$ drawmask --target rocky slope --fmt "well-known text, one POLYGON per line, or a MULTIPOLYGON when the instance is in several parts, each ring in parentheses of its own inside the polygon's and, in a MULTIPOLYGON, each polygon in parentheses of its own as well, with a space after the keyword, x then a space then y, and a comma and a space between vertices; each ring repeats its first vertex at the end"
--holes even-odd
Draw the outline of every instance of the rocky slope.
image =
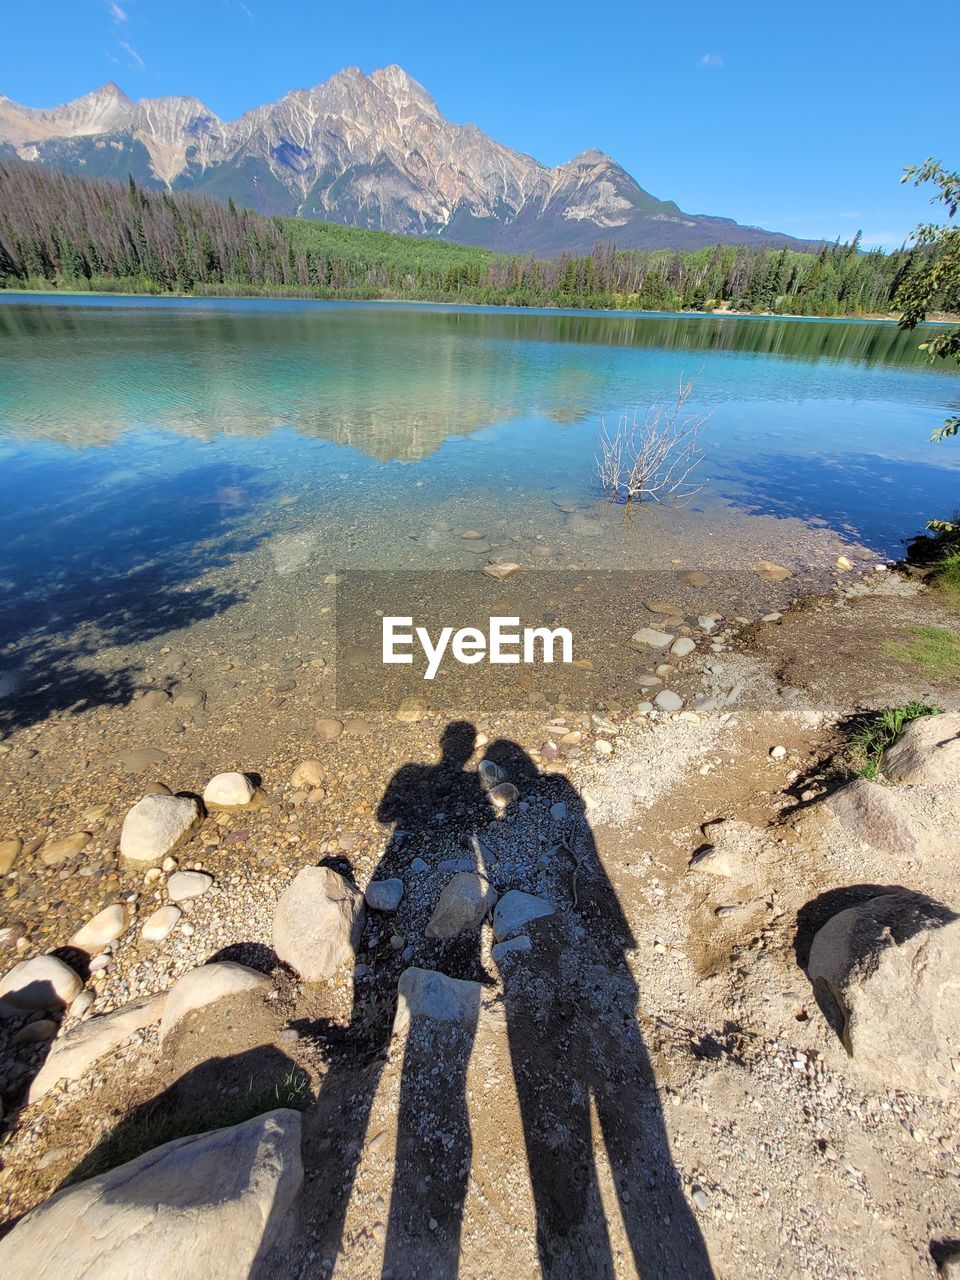
POLYGON ((196 98, 170 97, 132 101, 114 83, 54 109, 30 109, 0 95, 0 153, 91 175, 134 179, 149 185, 192 189, 224 201, 229 198, 267 214, 291 214, 416 235, 431 235, 506 251, 530 251, 545 255, 591 249, 597 240, 612 241, 622 248, 693 248, 718 242, 804 246, 804 242, 721 218, 683 213, 676 204, 650 196, 613 158, 590 150, 553 169, 497 143, 472 125, 456 125, 445 119, 428 93, 397 65, 366 74, 350 67, 311 89, 293 91, 232 121, 222 121, 196 98))

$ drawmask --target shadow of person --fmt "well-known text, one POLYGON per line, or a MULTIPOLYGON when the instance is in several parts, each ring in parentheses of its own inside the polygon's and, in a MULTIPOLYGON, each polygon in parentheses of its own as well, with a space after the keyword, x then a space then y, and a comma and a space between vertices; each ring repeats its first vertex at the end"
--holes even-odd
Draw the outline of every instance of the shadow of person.
MULTIPOLYGON (((456 978, 490 982, 481 965, 479 927, 448 940, 428 938, 425 931, 440 892, 459 870, 477 869, 475 833, 490 820, 491 808, 476 772, 465 768, 475 749, 476 729, 467 722, 450 722, 441 734, 441 759, 435 763, 413 762, 403 765, 389 781, 376 812, 380 823, 394 827, 371 881, 402 879, 405 891, 396 913, 369 912, 362 945, 363 964, 358 967, 350 1025, 337 1046, 319 1100, 322 1125, 335 1136, 344 1158, 323 1213, 324 1249, 334 1259, 340 1250, 347 1209, 392 1030, 399 974, 412 964, 456 978)), ((426 1252, 431 1258, 431 1276, 456 1275, 462 1210, 471 1160, 471 1138, 466 1105, 466 1072, 476 1027, 476 1012, 443 1047, 443 1071, 416 1037, 408 1034, 401 1077, 395 1166, 384 1255, 384 1275, 407 1276, 406 1259, 426 1252), (444 1224, 430 1229, 430 1220, 444 1224)))
POLYGON ((504 768, 528 807, 513 818, 514 826, 490 875, 503 877, 503 849, 530 845, 522 825, 549 821, 558 845, 521 879, 511 867, 512 885, 550 899, 556 913, 529 925, 530 951, 498 952, 510 1049, 535 1206, 538 1251, 542 1276, 554 1280, 631 1275, 623 1255, 628 1248, 636 1274, 643 1278, 686 1276, 702 1278, 713 1276, 704 1242, 674 1168, 652 1070, 638 1021, 639 990, 626 960, 636 941, 603 866, 578 791, 561 775, 540 773, 520 745, 505 739, 488 747, 485 755, 504 768), (598 1150, 602 1145, 612 1177, 608 1180, 598 1167, 598 1150), (623 1232, 610 1220, 615 1202, 623 1232), (623 1251, 616 1242, 626 1236, 623 1251))

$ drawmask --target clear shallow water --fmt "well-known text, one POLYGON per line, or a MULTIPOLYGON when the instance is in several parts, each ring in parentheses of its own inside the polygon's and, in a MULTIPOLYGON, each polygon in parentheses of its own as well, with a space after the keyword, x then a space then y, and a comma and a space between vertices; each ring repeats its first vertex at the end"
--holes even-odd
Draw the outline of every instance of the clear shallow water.
MULTIPOLYGON (((33 626, 95 626, 122 644, 133 582, 145 599, 155 592, 154 635, 204 616, 203 575, 221 574, 208 608, 220 612, 238 585, 309 571, 314 582, 335 567, 464 567, 482 564, 459 539, 459 531, 474 526, 499 550, 515 547, 520 561, 538 540, 556 548, 556 562, 639 568, 671 563, 738 564, 763 556, 828 561, 841 541, 859 542, 890 556, 934 514, 950 514, 956 502, 960 447, 930 445, 930 430, 960 402, 960 377, 926 363, 913 336, 879 323, 581 314, 415 306, 245 301, 3 298, 0 309, 0 643, 19 643, 33 626), (591 469, 600 418, 671 391, 683 375, 695 378, 693 410, 709 412, 703 491, 689 510, 645 512, 631 527, 598 511, 591 469), (177 592, 190 586, 189 609, 177 592)), ((287 589, 276 594, 288 608, 306 607, 287 589)))

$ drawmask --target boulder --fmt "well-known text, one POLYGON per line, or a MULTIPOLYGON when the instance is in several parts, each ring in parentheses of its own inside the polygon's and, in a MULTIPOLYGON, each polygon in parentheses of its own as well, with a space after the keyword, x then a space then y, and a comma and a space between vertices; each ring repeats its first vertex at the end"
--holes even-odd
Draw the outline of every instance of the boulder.
POLYGON ((81 990, 83 983, 73 969, 54 956, 46 955, 22 961, 0 979, 0 1013, 24 1012, 65 1008, 81 990))
POLYGON ((202 1277, 206 1280, 233 1280, 253 1274, 288 1222, 304 1176, 300 1151, 301 1117, 298 1112, 279 1108, 234 1126, 172 1141, 104 1174, 64 1189, 22 1219, 0 1244, 0 1271, 11 1278, 30 1276, 32 1280, 127 1280, 131 1277, 202 1277))
POLYGON ((905 726, 894 744, 883 753, 880 766, 882 772, 889 781, 898 784, 929 784, 955 787, 960 786, 960 713, 920 716, 905 726))
POLYGON ((330 867, 311 867, 301 870, 279 900, 274 917, 273 934, 274 948, 279 958, 307 981, 316 982, 331 979, 343 963, 355 957, 364 926, 365 912, 363 894, 343 876, 330 867))
POLYGON ((383 912, 395 912, 398 908, 404 893, 404 886, 403 881, 397 878, 393 878, 380 881, 372 881, 368 885, 364 895, 367 904, 371 909, 383 912))
POLYGON ((396 1036, 412 1022, 423 1018, 433 1022, 458 1023, 468 1028, 474 1028, 479 1014, 482 990, 479 983, 452 978, 438 972, 411 967, 401 974, 398 984, 398 1002, 393 1029, 396 1036))
POLYGON ((437 939, 450 939, 468 931, 477 930, 486 916, 494 907, 497 900, 497 893, 485 878, 475 871, 462 871, 453 877, 443 889, 425 932, 427 937, 437 939))
POLYGON ((145 796, 127 812, 121 831, 120 852, 122 858, 142 866, 157 864, 187 841, 197 830, 202 820, 200 805, 195 798, 155 794, 145 796))
POLYGON ((125 932, 128 922, 128 913, 124 904, 116 903, 105 908, 79 929, 69 941, 69 945, 90 954, 102 951, 104 947, 115 941, 125 932))
POLYGON ((493 931, 498 943, 522 932, 533 920, 553 915, 555 910, 549 901, 519 890, 510 890, 497 903, 493 916, 493 931))
POLYGON ((164 1005, 164 995, 135 1001, 111 1013, 81 1022, 54 1043, 42 1067, 30 1086, 28 1101, 33 1104, 38 1101, 60 1081, 76 1082, 101 1058, 115 1049, 133 1033, 160 1020, 164 1005))
POLYGON ((897 853, 916 860, 948 858, 952 860, 955 855, 958 808, 951 793, 935 788, 916 787, 900 789, 857 778, 828 797, 824 803, 827 810, 849 834, 878 850, 897 853))
POLYGON ((222 961, 204 965, 189 971, 176 981, 166 995, 160 1026, 160 1038, 161 1042, 186 1015, 206 1005, 250 992, 266 993, 273 990, 273 985, 268 977, 246 966, 231 961, 222 961))
POLYGON ((206 785, 203 792, 203 802, 210 809, 229 809, 246 807, 255 800, 257 793, 255 785, 245 774, 238 772, 226 772, 214 776, 206 785))
POLYGON ((902 891, 879 895, 833 916, 816 934, 809 954, 808 971, 817 999, 854 1062, 881 1085, 941 1096, 958 1088, 956 1068, 960 1064, 960 918, 952 910, 920 894, 902 891))

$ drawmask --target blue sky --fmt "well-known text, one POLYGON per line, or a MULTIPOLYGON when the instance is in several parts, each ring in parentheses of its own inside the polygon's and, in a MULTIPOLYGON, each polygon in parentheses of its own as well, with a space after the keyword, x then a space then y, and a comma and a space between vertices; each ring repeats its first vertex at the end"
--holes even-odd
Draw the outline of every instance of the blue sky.
POLYGON ((0 93, 31 106, 51 106, 114 79, 131 97, 193 93, 224 118, 320 81, 347 64, 369 71, 396 62, 424 84, 450 120, 473 123, 498 140, 552 165, 592 146, 612 154, 645 188, 690 212, 718 214, 807 237, 848 237, 862 227, 865 243, 895 247, 930 210, 925 195, 899 185, 901 167, 932 154, 953 168, 960 166, 960 148, 952 100, 960 47, 960 6, 941 5, 933 14, 879 0, 865 6, 814 1, 801 5, 619 2, 593 6, 562 0, 488 0, 476 5, 373 3, 361 0, 51 0, 26 6, 7 1, 3 18, 6 52, 0 72, 0 93))

